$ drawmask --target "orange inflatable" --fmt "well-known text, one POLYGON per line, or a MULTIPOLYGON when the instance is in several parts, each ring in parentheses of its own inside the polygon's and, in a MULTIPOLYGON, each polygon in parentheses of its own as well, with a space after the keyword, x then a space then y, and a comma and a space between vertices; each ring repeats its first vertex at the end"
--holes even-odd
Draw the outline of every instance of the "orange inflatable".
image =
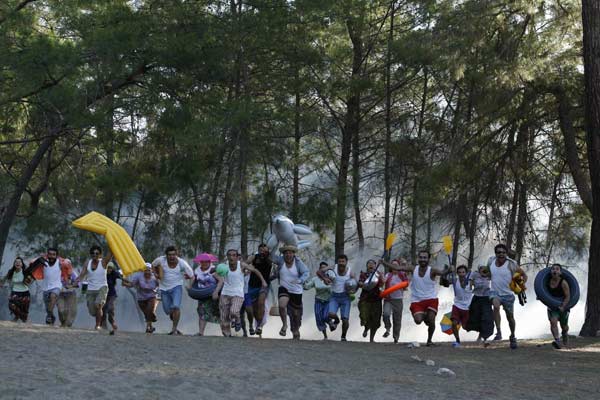
POLYGON ((379 294, 380 298, 384 298, 388 296, 390 294, 398 290, 406 288, 409 284, 409 281, 403 281, 386 289, 379 294))
MULTIPOLYGON (((36 280, 42 280, 43 276, 45 256, 40 256, 40 257, 31 262, 28 267, 25 271, 25 275, 30 275, 36 280)), ((72 262, 68 259, 58 257, 61 270, 61 278, 66 281, 73 271, 72 262)))

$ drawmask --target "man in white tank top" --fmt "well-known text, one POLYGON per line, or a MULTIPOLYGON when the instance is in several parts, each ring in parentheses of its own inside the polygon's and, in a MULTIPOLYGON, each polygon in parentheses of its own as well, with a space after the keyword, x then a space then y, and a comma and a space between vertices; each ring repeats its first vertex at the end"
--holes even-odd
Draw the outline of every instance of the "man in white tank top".
POLYGON ((332 281, 332 295, 329 304, 329 324, 331 331, 335 330, 341 317, 342 325, 341 341, 346 341, 346 337, 349 326, 349 319, 351 304, 350 294, 346 292, 345 283, 351 279, 355 279, 355 276, 348 265, 348 257, 344 254, 342 254, 337 257, 337 262, 334 268, 335 276, 332 281), (338 309, 340 313, 340 317, 338 319, 338 309))
POLYGON ((112 258, 112 254, 108 253, 106 257, 102 258, 102 252, 99 246, 95 245, 90 248, 91 259, 85 264, 80 275, 80 281, 87 280, 87 286, 86 299, 88 311, 91 316, 95 318, 95 329, 100 331, 103 318, 103 314, 102 309, 106 301, 108 291, 107 276, 107 265, 112 258))
POLYGON ((263 288, 268 288, 267 283, 260 272, 252 265, 240 261, 240 255, 236 249, 228 249, 227 256, 229 270, 227 274, 224 278, 216 273, 212 275, 217 279, 218 283, 213 294, 213 299, 217 300, 220 291, 219 307, 220 313, 220 323, 223 336, 227 337, 231 337, 231 321, 233 320, 236 333, 242 329, 240 311, 244 301, 245 273, 247 271, 256 275, 260 280, 263 288))
POLYGON ((524 282, 527 282, 527 276, 524 271, 516 262, 508 257, 508 248, 503 244, 499 244, 494 247, 495 257, 491 257, 488 262, 488 266, 491 277, 491 283, 490 298, 492 302, 494 311, 494 321, 496 326, 497 332, 494 340, 502 340, 500 307, 501 305, 504 309, 511 332, 509 340, 511 350, 517 348, 517 341, 515 335, 516 323, 514 317, 514 304, 515 296, 509 285, 513 279, 514 273, 519 273, 523 276, 524 282))
POLYGON ((158 257, 152 262, 152 266, 159 281, 159 286, 163 311, 168 315, 172 322, 172 328, 169 335, 181 335, 182 333, 177 329, 181 314, 180 310, 181 306, 184 279, 190 280, 194 278, 194 273, 192 269, 186 261, 178 256, 178 249, 174 246, 168 246, 165 250, 165 256, 158 257))
POLYGON ((454 272, 451 279, 455 296, 451 314, 452 328, 455 339, 452 347, 460 347, 459 325, 466 329, 469 317, 469 309, 473 295, 473 291, 469 283, 469 274, 466 265, 459 265, 456 269, 452 268, 454 272))
POLYGON ((47 249, 47 253, 43 267, 44 270, 42 283, 43 291, 43 297, 46 308, 47 315, 46 318, 46 324, 53 325, 56 319, 54 315, 54 309, 57 303, 62 286, 60 263, 58 256, 58 249, 51 247, 47 249))
POLYGON ((279 313, 282 323, 282 327, 278 334, 285 337, 287 333, 288 315, 293 339, 300 339, 300 330, 303 312, 303 303, 302 299, 303 289, 303 285, 309 278, 310 272, 304 263, 296 256, 297 248, 291 245, 284 245, 279 249, 282 256, 274 257, 274 261, 277 265, 276 273, 279 279, 278 298, 278 303, 279 313))
POLYGON ((405 263, 404 265, 396 265, 380 260, 383 264, 391 269, 396 270, 410 272, 413 274, 410 286, 411 292, 411 302, 410 309, 415 323, 419 325, 423 322, 427 325, 428 329, 427 347, 433 345, 432 338, 435 328, 435 319, 439 303, 437 296, 437 286, 436 277, 442 275, 448 271, 440 270, 434 268, 429 265, 430 257, 429 251, 425 250, 420 250, 418 254, 418 265, 413 267, 405 263))

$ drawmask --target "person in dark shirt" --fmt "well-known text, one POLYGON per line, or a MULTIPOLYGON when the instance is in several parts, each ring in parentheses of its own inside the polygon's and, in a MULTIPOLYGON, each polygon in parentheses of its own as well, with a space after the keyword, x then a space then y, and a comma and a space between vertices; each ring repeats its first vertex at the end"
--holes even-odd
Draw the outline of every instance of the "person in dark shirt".
POLYGON ((379 296, 381 289, 385 282, 383 275, 376 270, 377 263, 373 260, 368 260, 366 266, 367 272, 360 271, 358 286, 362 288, 358 304, 361 326, 364 326, 363 337, 367 337, 370 332, 370 342, 374 342, 374 338, 377 331, 381 324, 382 310, 382 301, 379 296), (368 278, 373 274, 372 280, 368 278))
MULTIPOLYGON (((256 334, 260 336, 262 333, 262 328, 265 322, 265 303, 267 295, 269 291, 269 287, 264 288, 260 279, 255 274, 251 274, 248 283, 248 292, 245 296, 244 305, 250 326, 249 331, 250 335, 256 334), (256 330, 254 330, 253 323, 254 319, 256 322, 256 330)), ((272 272, 273 264, 268 246, 262 242, 258 248, 258 252, 249 258, 247 263, 253 265, 261 274, 270 286, 270 277, 272 272)))
POLYGON ((563 300, 560 306, 556 309, 548 308, 547 313, 551 328, 551 332, 554 338, 552 344, 554 348, 559 349, 568 344, 568 327, 569 310, 567 306, 570 300, 570 289, 568 284, 562 275, 562 266, 559 264, 553 264, 551 268, 551 277, 547 284, 550 294, 555 297, 562 298, 563 300), (558 326, 559 322, 562 330, 562 345, 561 342, 561 338, 558 331, 558 326))
POLYGON ((118 327, 116 323, 115 314, 115 305, 117 297, 116 284, 118 279, 127 282, 127 280, 123 278, 120 271, 111 260, 107 265, 107 279, 108 289, 106 302, 103 308, 103 318, 102 325, 105 329, 108 326, 107 319, 111 326, 110 335, 114 334, 118 327))

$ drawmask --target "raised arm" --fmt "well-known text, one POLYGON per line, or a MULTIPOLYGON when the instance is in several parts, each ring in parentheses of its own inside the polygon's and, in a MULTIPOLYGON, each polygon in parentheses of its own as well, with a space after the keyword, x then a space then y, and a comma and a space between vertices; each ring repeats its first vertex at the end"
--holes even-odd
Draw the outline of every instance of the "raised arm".
POLYGON ((390 263, 380 258, 379 263, 393 270, 399 271, 412 272, 414 271, 415 267, 406 263, 400 264, 402 265, 398 265, 391 263, 390 263))

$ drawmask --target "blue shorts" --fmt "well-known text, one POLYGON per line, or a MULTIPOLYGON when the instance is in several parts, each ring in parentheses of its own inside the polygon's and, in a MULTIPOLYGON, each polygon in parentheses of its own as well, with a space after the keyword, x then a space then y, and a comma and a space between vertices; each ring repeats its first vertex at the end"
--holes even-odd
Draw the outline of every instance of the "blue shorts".
POLYGON ((43 291, 43 300, 45 305, 48 306, 50 300, 50 296, 53 294, 57 297, 59 296, 61 291, 60 290, 59 288, 52 288, 52 289, 45 291, 43 291))
POLYGON ((340 314, 341 319, 349 320, 351 301, 349 295, 346 293, 332 293, 329 303, 329 314, 337 314, 338 310, 340 310, 340 314))
POLYGON ((495 291, 490 291, 489 296, 490 300, 498 299, 506 312, 510 314, 514 314, 514 307, 515 297, 513 294, 507 295, 500 295, 495 291))
POLYGON ((244 301, 243 305, 246 307, 251 307, 253 303, 253 302, 257 301, 258 297, 262 290, 262 286, 258 288, 248 288, 248 293, 246 293, 244 297, 244 301))
POLYGON ((173 310, 180 309, 181 305, 182 297, 182 286, 180 285, 168 290, 161 290, 161 297, 162 305, 163 309, 166 314, 170 314, 173 310))

